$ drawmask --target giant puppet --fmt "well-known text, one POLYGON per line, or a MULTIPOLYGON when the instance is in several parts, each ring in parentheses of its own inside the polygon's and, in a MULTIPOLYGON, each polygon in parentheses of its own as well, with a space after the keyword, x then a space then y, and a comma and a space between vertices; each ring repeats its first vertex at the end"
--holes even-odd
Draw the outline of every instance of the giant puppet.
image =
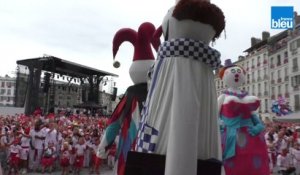
MULTIPOLYGON (((128 87, 124 95, 118 104, 111 117, 108 122, 108 126, 101 141, 98 151, 97 156, 105 159, 107 150, 113 144, 117 135, 119 135, 119 139, 117 147, 115 173, 113 174, 123 175, 128 151, 133 147, 137 132, 139 122, 141 117, 140 112, 147 95, 147 81, 148 71, 154 63, 154 57, 152 52, 151 45, 157 50, 160 43, 159 38, 154 35, 155 31, 154 25, 146 21, 145 23, 141 24, 137 33, 134 29, 126 28, 120 29, 115 35, 113 41, 113 56, 115 57, 121 44, 126 41, 130 42, 134 47, 134 51, 133 62, 130 68, 129 73, 134 85, 128 87)), ((115 61, 113 66, 119 67, 121 63, 115 61)))
POLYGON ((245 81, 245 71, 240 67, 231 63, 231 59, 225 60, 225 65, 221 70, 219 74, 224 83, 228 88, 219 96, 218 101, 220 120, 222 121, 224 129, 222 135, 223 160, 226 173, 226 175, 270 175, 266 143, 264 137, 264 126, 260 120, 256 111, 260 105, 260 100, 255 96, 248 95, 248 93, 238 89, 245 81))
POLYGON ((165 155, 165 166, 162 174, 169 175, 181 175, 186 174, 190 175, 203 174, 215 175, 206 171, 204 167, 201 171, 197 168, 199 160, 204 160, 213 158, 221 161, 221 149, 220 136, 217 119, 217 98, 213 70, 217 69, 220 65, 220 53, 209 46, 210 42, 218 38, 225 27, 225 22, 223 13, 216 5, 204 0, 180 0, 176 6, 170 9, 163 22, 162 29, 166 41, 161 44, 158 53, 158 59, 155 65, 143 113, 142 121, 139 130, 137 144, 137 151, 146 153, 151 157, 154 155, 165 155))

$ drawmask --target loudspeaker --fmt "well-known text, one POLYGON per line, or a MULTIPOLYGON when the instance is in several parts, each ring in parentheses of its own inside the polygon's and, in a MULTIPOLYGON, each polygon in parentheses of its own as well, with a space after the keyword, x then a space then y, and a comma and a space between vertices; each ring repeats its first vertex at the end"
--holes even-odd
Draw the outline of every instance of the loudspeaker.
POLYGON ((113 101, 117 100, 116 99, 117 93, 117 88, 115 87, 113 87, 113 93, 111 99, 113 101))
POLYGON ((43 92, 46 93, 48 92, 50 85, 50 80, 51 74, 49 73, 45 73, 44 77, 44 81, 43 92))

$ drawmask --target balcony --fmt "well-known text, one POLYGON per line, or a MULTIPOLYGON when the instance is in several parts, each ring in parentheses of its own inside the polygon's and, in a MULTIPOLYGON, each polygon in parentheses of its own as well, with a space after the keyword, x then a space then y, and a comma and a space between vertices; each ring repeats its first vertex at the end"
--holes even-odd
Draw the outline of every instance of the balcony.
POLYGON ((275 80, 271 80, 271 84, 275 84, 275 80))
POLYGON ((289 80, 289 77, 287 76, 285 76, 284 80, 287 81, 289 80))
POLYGON ((285 94, 285 98, 289 98, 289 93, 287 91, 285 94))
POLYGON ((274 64, 271 64, 270 68, 274 68, 275 67, 274 64))
POLYGON ((284 64, 288 63, 288 59, 286 59, 288 58, 284 59, 284 64))
POLYGON ((264 91, 264 96, 268 96, 268 91, 264 91))
POLYGON ((275 95, 272 95, 271 98, 273 101, 275 99, 275 95))
POLYGON ((282 79, 280 78, 278 78, 277 83, 281 83, 282 81, 282 79))

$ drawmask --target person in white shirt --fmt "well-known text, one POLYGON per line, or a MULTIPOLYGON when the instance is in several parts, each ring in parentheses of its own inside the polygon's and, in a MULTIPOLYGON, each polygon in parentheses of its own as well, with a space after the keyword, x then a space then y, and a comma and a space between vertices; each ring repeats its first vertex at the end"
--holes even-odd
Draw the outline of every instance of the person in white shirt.
POLYGON ((75 156, 76 154, 75 163, 75 175, 76 173, 78 174, 80 173, 82 166, 83 168, 84 155, 87 147, 86 146, 85 142, 84 137, 80 137, 77 144, 75 146, 75 156))
POLYGON ((274 141, 277 153, 278 154, 280 154, 281 153, 283 149, 287 149, 289 145, 290 141, 288 137, 284 135, 286 134, 285 133, 284 131, 280 131, 278 134, 278 139, 274 141))
POLYGON ((22 131, 21 144, 21 149, 22 147, 20 154, 21 168, 23 168, 23 172, 21 173, 25 174, 27 171, 28 165, 28 161, 30 146, 30 140, 31 138, 29 134, 30 133, 30 129, 29 127, 25 129, 23 133, 22 131))
POLYGON ((292 155, 294 163, 294 167, 296 168, 296 173, 297 175, 300 174, 300 144, 296 142, 294 143, 294 147, 291 147, 290 150, 290 154, 292 155))
POLYGON ((44 144, 45 136, 46 134, 44 129, 42 129, 42 124, 41 120, 39 120, 35 123, 35 127, 31 129, 30 134, 29 134, 31 137, 32 138, 31 143, 31 147, 29 155, 29 168, 35 171, 39 166, 41 161, 43 149, 44 149, 44 144))
POLYGON ((19 170, 20 153, 22 148, 21 148, 20 144, 19 146, 20 141, 19 139, 15 139, 11 145, 9 146, 10 154, 9 162, 10 166, 8 174, 10 174, 14 169, 15 174, 18 174, 19 170))
POLYGON ((284 175, 288 175, 293 172, 295 172, 295 169, 292 155, 290 154, 289 153, 288 149, 286 148, 282 150, 281 155, 280 153, 277 157, 277 165, 279 169, 280 173, 282 173, 284 175))

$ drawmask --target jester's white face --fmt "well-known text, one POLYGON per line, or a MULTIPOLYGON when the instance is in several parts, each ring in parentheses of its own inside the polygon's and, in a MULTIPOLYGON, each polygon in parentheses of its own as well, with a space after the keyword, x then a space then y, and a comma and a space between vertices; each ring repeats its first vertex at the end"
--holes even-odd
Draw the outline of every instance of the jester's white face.
POLYGON ((232 66, 234 67, 227 68, 224 73, 223 80, 223 81, 227 87, 236 88, 237 88, 242 85, 245 81, 245 75, 243 71, 240 67, 236 66, 232 66))

